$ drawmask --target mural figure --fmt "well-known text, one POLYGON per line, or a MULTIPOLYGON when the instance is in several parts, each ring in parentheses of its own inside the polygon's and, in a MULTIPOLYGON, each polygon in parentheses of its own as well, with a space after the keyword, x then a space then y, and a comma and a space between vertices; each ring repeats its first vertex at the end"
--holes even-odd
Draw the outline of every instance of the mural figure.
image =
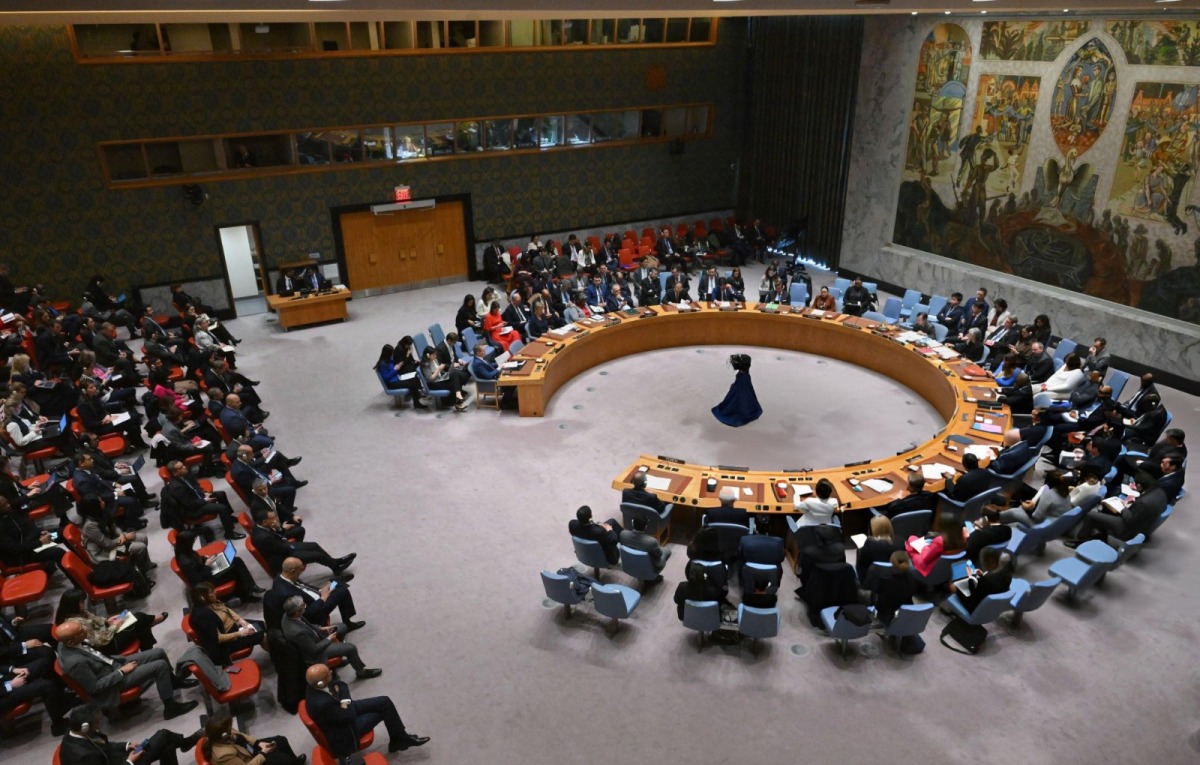
POLYGON ((1090 29, 1090 21, 1067 19, 1051 21, 1007 21, 987 22, 983 24, 980 46, 980 54, 984 59, 1020 61, 1054 61, 1063 50, 1090 29))
POLYGON ((1174 20, 1166 21, 1148 21, 1137 19, 1110 21, 1107 30, 1120 44, 1129 63, 1136 65, 1165 65, 1200 66, 1200 23, 1193 21, 1174 20))
POLYGON ((1057 81, 1051 123, 1055 141, 1065 156, 1072 147, 1078 156, 1084 154, 1097 140, 1107 125, 1107 114, 1111 112, 1111 101, 1116 89, 1116 73, 1111 55, 1101 41, 1094 38, 1086 43, 1068 61, 1057 81), (1109 108, 1105 108, 1105 93, 1107 93, 1109 108))
POLYGON ((935 27, 926 38, 919 53, 916 91, 910 121, 905 167, 905 176, 915 180, 927 175, 939 182, 949 182, 955 178, 954 154, 971 62, 971 46, 965 31, 956 24, 943 24, 935 27))
POLYGON ((1197 99, 1200 86, 1176 83, 1138 82, 1127 120, 1125 134, 1111 195, 1122 212, 1135 217, 1170 223, 1176 235, 1187 233, 1188 225, 1180 216, 1180 209, 1192 201, 1194 171, 1200 161, 1200 106, 1197 99))
POLYGON ((1015 193, 1019 190, 1040 87, 1040 77, 980 74, 974 118, 974 130, 982 129, 983 135, 991 137, 993 147, 1000 158, 1002 171, 991 175, 988 188, 989 194, 1015 193))

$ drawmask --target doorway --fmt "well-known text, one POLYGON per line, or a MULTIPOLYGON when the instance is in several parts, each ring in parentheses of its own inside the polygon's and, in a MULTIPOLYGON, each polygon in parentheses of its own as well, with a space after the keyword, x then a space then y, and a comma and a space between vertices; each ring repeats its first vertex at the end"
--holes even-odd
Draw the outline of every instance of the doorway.
POLYGON ((267 283, 257 221, 241 224, 218 226, 217 231, 229 293, 232 299, 236 316, 243 316, 267 313, 265 294, 267 283))

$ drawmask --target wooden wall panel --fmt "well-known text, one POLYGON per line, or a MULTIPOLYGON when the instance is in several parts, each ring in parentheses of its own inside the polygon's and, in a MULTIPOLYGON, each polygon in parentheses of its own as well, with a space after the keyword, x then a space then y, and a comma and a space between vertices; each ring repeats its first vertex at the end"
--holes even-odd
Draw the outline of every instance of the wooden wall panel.
POLYGON ((379 215, 366 211, 343 214, 341 219, 348 285, 354 291, 387 288, 406 284, 436 282, 442 279, 464 276, 468 273, 466 236, 461 202, 445 202, 430 208, 400 211, 379 215))

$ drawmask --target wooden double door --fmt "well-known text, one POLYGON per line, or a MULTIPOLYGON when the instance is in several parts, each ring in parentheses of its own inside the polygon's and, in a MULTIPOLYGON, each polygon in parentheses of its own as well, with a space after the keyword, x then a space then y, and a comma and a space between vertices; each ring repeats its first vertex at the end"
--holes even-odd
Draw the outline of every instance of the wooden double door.
POLYGON ((437 202, 436 207, 397 211, 378 215, 368 211, 345 213, 340 217, 349 288, 355 292, 412 284, 435 284, 441 281, 468 276, 467 245, 462 201, 437 202))

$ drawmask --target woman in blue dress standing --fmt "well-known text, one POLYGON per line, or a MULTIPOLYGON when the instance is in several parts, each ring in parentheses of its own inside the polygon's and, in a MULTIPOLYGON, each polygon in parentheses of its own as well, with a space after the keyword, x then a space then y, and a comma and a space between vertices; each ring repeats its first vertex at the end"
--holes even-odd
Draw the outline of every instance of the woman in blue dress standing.
POLYGON ((737 372, 735 379, 723 401, 712 409, 714 416, 721 422, 732 427, 739 427, 754 421, 761 416, 762 410, 755 393, 749 371, 751 364, 751 357, 745 354, 732 354, 729 359, 729 363, 737 372))

